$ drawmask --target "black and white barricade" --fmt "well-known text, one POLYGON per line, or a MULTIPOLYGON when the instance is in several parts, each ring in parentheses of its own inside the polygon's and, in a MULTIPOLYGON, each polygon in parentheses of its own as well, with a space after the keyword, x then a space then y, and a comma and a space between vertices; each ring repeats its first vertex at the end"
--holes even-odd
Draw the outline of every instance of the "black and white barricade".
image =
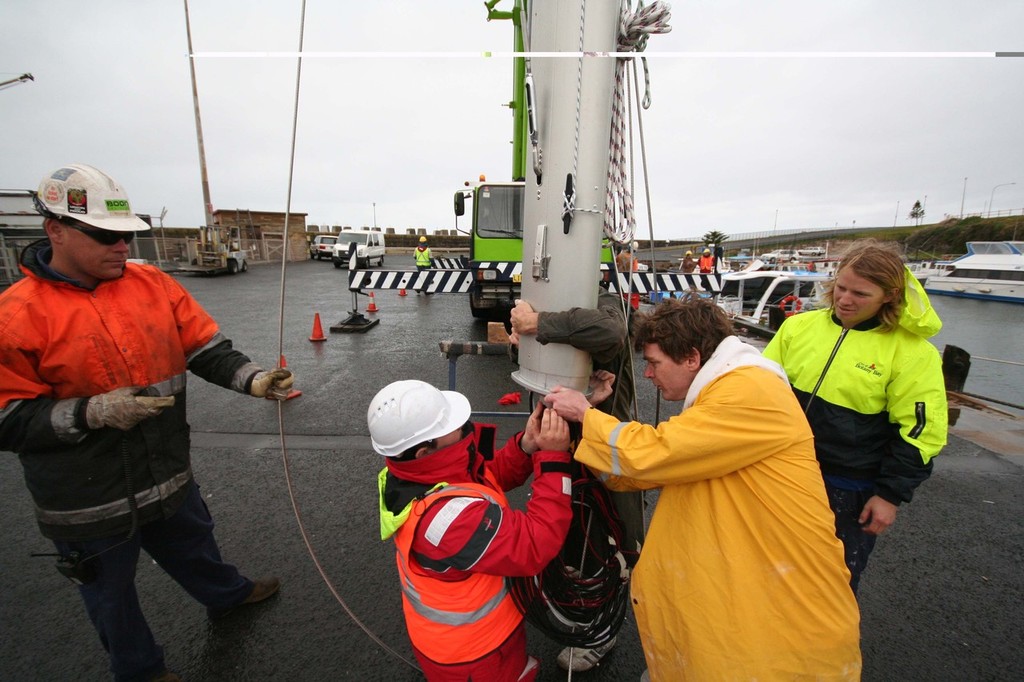
POLYGON ((614 277, 609 277, 609 290, 615 293, 638 294, 654 302, 659 294, 672 295, 690 292, 701 295, 716 296, 721 294, 722 287, 721 274, 702 274, 696 273, 688 274, 668 272, 664 273, 635 272, 630 275, 626 273, 615 273, 614 277))
POLYGON ((361 293, 365 290, 404 289, 428 294, 443 293, 468 293, 472 280, 472 272, 466 268, 468 264, 463 257, 457 258, 432 258, 430 270, 349 270, 349 290, 361 293))
MULTIPOLYGON (((349 269, 349 290, 353 292, 354 302, 358 295, 366 295, 366 291, 381 290, 408 290, 426 294, 467 294, 473 282, 474 272, 467 269, 468 263, 464 257, 454 258, 433 258, 430 270, 349 269)), ((653 273, 649 272, 611 273, 608 264, 601 264, 602 278, 608 280, 609 290, 615 293, 638 294, 655 303, 661 295, 670 296, 689 292, 710 296, 721 295, 722 285, 721 275, 713 274, 653 273)), ((509 277, 521 271, 522 264, 518 262, 487 262, 479 265, 505 273, 509 277)))

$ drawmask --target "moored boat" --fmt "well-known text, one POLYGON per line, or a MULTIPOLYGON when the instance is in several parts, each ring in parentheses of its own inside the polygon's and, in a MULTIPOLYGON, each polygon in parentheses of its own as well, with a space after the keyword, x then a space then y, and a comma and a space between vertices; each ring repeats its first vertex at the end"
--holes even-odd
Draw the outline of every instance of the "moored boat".
POLYGON ((771 324, 769 311, 776 307, 783 317, 817 307, 822 296, 824 284, 830 279, 829 275, 812 271, 770 270, 753 269, 740 272, 728 273, 722 276, 722 293, 718 304, 736 321, 762 326, 778 326, 771 324))
POLYGON ((926 292, 931 294, 1024 304, 1024 242, 1017 241, 999 242, 967 242, 968 253, 946 265, 948 272, 943 276, 930 276, 924 284, 926 292))

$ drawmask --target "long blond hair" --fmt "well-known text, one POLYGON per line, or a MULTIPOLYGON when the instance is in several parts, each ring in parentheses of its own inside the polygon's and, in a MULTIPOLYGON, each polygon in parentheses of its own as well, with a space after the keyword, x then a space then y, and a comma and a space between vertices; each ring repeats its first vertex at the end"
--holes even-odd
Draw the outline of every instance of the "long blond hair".
MULTIPOLYGON (((836 272, 836 277, 846 268, 850 268, 854 273, 880 287, 887 293, 894 293, 892 300, 883 304, 878 314, 883 332, 897 328, 905 301, 906 271, 903 259, 894 244, 880 242, 873 239, 865 239, 856 241, 843 257, 836 272)), ((831 308, 835 302, 833 298, 835 282, 834 278, 826 284, 823 298, 831 308)))

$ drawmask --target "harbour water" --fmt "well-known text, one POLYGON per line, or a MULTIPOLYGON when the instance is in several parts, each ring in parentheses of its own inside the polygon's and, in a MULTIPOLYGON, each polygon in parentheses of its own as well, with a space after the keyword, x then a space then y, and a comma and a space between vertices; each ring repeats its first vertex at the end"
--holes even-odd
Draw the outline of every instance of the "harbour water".
POLYGON ((943 329, 932 340, 941 352, 946 345, 956 345, 971 354, 972 362, 964 391, 1020 405, 1024 404, 1024 305, 931 295, 930 300, 943 322, 943 329))

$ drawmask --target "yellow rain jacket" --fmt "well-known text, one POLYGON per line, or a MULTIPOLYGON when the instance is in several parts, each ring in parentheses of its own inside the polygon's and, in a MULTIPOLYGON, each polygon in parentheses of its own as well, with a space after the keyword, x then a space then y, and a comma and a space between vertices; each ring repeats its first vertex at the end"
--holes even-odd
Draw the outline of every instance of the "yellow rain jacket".
POLYGON ((737 338, 729 336, 695 376, 681 413, 656 427, 620 421, 593 408, 585 413, 582 441, 574 458, 601 473, 608 487, 616 490, 661 489, 647 539, 631 581, 636 619, 652 680, 856 680, 860 679, 859 613, 814 452, 812 434, 780 367, 737 338))

